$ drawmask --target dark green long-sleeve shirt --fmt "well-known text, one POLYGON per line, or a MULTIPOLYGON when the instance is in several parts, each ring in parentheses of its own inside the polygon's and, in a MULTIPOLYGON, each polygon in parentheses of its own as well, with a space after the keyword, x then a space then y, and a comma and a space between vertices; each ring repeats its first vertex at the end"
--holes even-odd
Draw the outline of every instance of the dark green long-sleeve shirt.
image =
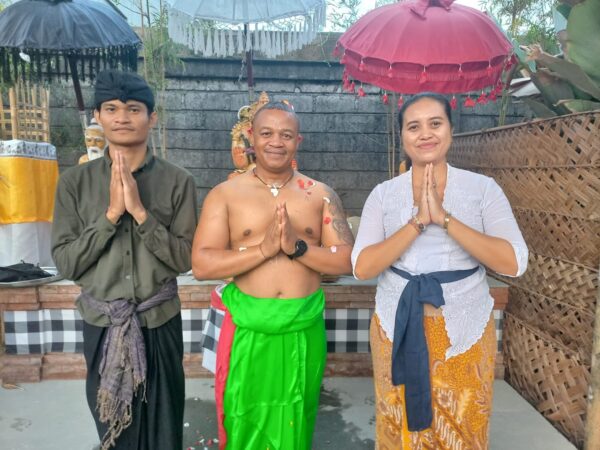
MULTIPOLYGON (((143 163, 133 174, 136 180, 141 200, 148 213, 147 220, 139 226, 127 211, 115 226, 106 217, 109 200, 109 189, 112 162, 106 149, 104 157, 66 170, 59 179, 56 195, 52 233, 52 255, 58 270, 66 278, 72 280, 97 299, 108 301, 120 298, 129 298, 141 302, 154 294, 168 281, 191 269, 191 248, 198 217, 195 184, 190 173, 160 158, 154 157, 149 150, 143 163)), ((180 300, 176 297, 139 315, 141 324, 150 328, 159 327, 180 312, 180 300)), ((85 321, 95 326, 108 326, 110 322, 107 317, 78 303, 78 308, 85 321)))

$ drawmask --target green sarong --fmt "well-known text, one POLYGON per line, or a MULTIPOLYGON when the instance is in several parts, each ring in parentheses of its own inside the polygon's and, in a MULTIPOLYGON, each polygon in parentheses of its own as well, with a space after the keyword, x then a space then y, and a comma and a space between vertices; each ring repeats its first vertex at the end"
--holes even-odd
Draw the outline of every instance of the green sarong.
POLYGON ((326 336, 323 315, 325 300, 322 288, 305 298, 283 299, 261 299, 244 294, 233 282, 223 290, 222 301, 229 311, 236 327, 230 357, 229 371, 224 391, 224 424, 227 434, 226 450, 310 450, 319 400, 320 389, 326 358, 326 336))

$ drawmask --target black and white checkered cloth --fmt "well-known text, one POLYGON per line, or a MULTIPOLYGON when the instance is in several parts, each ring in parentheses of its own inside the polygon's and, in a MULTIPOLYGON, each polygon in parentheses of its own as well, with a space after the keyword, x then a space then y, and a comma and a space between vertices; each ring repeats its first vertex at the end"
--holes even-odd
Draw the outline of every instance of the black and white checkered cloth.
POLYGON ((216 356, 221 327, 225 316, 225 311, 211 307, 208 314, 208 319, 205 324, 202 332, 203 336, 201 347, 203 353, 202 366, 213 373, 216 373, 216 356))
MULTIPOLYGON (((4 311, 5 350, 7 354, 42 354, 50 352, 83 352, 83 322, 77 310, 66 309, 62 310, 47 309, 36 311, 4 311)), ((373 309, 325 309, 325 318, 328 352, 369 352, 369 327, 373 309)), ((213 308, 208 309, 182 309, 184 351, 194 353, 204 352, 203 358, 209 366, 214 366, 219 335, 224 313, 213 308)), ((498 351, 502 349, 502 333, 503 311, 495 310, 494 314, 498 351)))
POLYGON ((370 352, 369 341, 369 332, 370 320, 373 313, 373 309, 325 309, 325 324, 327 336, 327 351, 333 353, 366 352, 370 352))
POLYGON ((209 309, 185 309, 181 311, 182 319, 182 325, 184 348, 184 352, 189 353, 200 353, 202 350, 202 333, 203 327, 207 320, 209 313, 209 309))
POLYGON ((83 322, 78 310, 53 310, 48 309, 33 311, 4 311, 5 346, 7 354, 42 354, 50 352, 83 352, 83 322))

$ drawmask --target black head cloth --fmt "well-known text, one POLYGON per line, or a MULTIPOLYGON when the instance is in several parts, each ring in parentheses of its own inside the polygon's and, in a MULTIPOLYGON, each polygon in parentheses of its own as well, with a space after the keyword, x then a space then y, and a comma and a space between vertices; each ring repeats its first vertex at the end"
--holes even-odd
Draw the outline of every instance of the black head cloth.
POLYGON ((94 100, 96 108, 99 109, 102 103, 111 100, 119 100, 124 103, 130 100, 140 101, 146 105, 149 111, 154 111, 154 96, 147 82, 140 76, 134 73, 115 70, 107 70, 99 73, 96 79, 95 94, 94 100))

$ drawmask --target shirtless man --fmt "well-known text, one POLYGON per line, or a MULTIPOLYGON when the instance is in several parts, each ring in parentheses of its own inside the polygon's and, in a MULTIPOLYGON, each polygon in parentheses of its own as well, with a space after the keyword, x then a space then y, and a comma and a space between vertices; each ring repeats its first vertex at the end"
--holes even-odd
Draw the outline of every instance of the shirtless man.
POLYGON ((343 274, 351 272, 350 257, 353 241, 339 197, 329 187, 293 170, 292 163, 301 140, 298 118, 291 107, 281 102, 269 102, 254 116, 251 140, 256 156, 256 169, 215 186, 205 199, 192 250, 192 268, 197 279, 234 279, 223 291, 222 300, 228 311, 221 332, 222 337, 234 329, 228 361, 224 362, 221 341, 217 358, 217 406, 223 405, 220 415, 220 447, 229 450, 271 449, 280 450, 310 449, 326 353, 326 337, 323 317, 324 297, 320 284, 322 274, 343 274), (231 368, 223 375, 223 366, 231 368))

